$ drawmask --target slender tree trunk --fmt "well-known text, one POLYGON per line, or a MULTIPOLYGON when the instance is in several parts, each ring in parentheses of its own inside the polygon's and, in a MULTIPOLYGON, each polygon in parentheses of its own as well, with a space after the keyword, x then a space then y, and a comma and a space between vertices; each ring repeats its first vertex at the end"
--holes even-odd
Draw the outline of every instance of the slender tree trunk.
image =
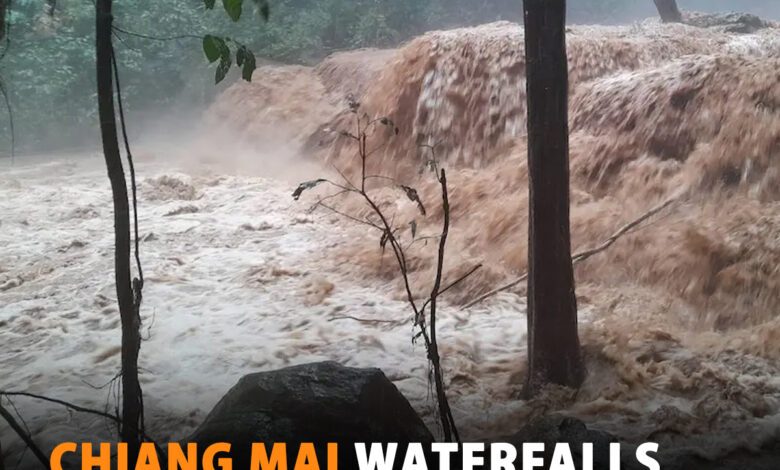
MULTIPOLYGON (((0 0, 0 42, 4 38, 5 32, 5 25, 6 9, 5 0, 0 0)), ((2 445, 0 441, 0 470, 5 470, 2 449, 2 445)))
POLYGON ((5 36, 6 20, 6 13, 7 7, 6 0, 0 0, 0 40, 3 40, 5 36))
MULTIPOLYGON (((5 29, 6 7, 5 0, 0 0, 0 42, 2 41, 5 35, 5 29)), ((2 445, 0 441, 0 470, 5 470, 5 468, 2 450, 2 445)))
POLYGON ((677 5, 676 0, 653 0, 663 23, 678 23, 682 22, 682 15, 677 5))
POLYGON ((96 52, 98 103, 101 133, 104 155, 113 195, 115 236, 115 277, 122 329, 121 361, 122 399, 122 422, 120 426, 120 439, 128 444, 128 454, 131 462, 135 461, 140 443, 140 427, 142 416, 141 388, 139 383, 137 363, 140 346, 140 320, 136 307, 131 283, 130 256, 131 251, 130 220, 127 186, 119 148, 113 96, 112 50, 112 16, 111 12, 112 0, 96 0, 96 52))
POLYGON ((528 305, 528 344, 529 366, 527 392, 534 393, 541 386, 549 383, 573 387, 579 386, 583 378, 583 371, 577 327, 577 314, 570 246, 568 140, 568 77, 565 34, 565 0, 524 0, 525 40, 527 73, 529 190, 530 194, 528 305))

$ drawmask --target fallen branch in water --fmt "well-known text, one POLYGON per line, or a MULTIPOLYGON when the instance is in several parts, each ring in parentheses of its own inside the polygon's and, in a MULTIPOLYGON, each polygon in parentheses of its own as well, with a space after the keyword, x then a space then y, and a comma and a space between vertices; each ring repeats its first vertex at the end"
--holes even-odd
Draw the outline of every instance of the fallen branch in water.
MULTIPOLYGON (((600 245, 594 248, 577 253, 572 256, 572 264, 575 265, 586 260, 594 255, 606 250, 620 238, 632 229, 678 200, 680 196, 675 196, 648 211, 638 218, 626 224, 608 238, 600 245)), ((482 295, 475 300, 464 306, 463 309, 468 309, 481 302, 501 292, 511 289, 527 279, 529 273, 525 273, 514 281, 490 291, 482 295)))

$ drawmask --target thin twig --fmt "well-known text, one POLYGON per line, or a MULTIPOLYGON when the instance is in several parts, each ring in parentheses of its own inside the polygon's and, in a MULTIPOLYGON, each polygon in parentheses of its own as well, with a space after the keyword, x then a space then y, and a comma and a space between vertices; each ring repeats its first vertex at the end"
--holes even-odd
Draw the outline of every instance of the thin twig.
POLYGON ((320 206, 326 201, 333 199, 348 193, 353 190, 341 190, 337 192, 324 197, 320 199, 314 204, 307 209, 307 213, 313 213, 320 206))
POLYGON ((112 29, 118 32, 131 36, 138 38, 150 40, 161 41, 170 41, 184 39, 196 39, 200 40, 203 38, 200 36, 189 34, 185 34, 170 36, 156 36, 134 32, 126 30, 116 25, 112 25, 112 29))
POLYGON ((370 175, 366 176, 366 179, 380 179, 387 180, 394 183, 397 181, 393 178, 388 176, 380 175, 376 174, 378 175, 370 175))
POLYGON ((121 372, 118 372, 114 377, 104 384, 99 386, 97 385, 92 384, 83 379, 80 379, 80 381, 89 387, 94 389, 97 390, 101 390, 105 388, 121 376, 121 372))
MULTIPOLYGON (((467 272, 445 287, 438 292, 438 296, 442 295, 455 286, 473 274, 482 267, 482 264, 478 264, 472 268, 467 272)), ((431 299, 429 299, 422 305, 421 311, 424 311, 431 299)))
POLYGON ((646 220, 663 210, 677 200, 677 196, 667 200, 661 204, 653 208, 638 218, 628 223, 622 227, 600 245, 592 249, 581 252, 573 255, 572 260, 573 264, 586 260, 592 256, 605 250, 613 244, 622 236, 646 220))
POLYGON ((427 241, 432 240, 437 240, 441 237, 438 235, 433 235, 431 236, 423 236, 417 237, 411 240, 406 246, 407 249, 412 247, 415 243, 421 242, 425 242, 426 247, 427 245, 427 241))
MULTIPOLYGON (((61 405, 74 411, 99 416, 110 420, 120 425, 123 421, 117 416, 106 412, 77 405, 58 399, 44 396, 27 392, 16 392, 0 391, 0 396, 11 397, 15 396, 26 397, 61 405)), ((142 437, 147 441, 153 443, 158 452, 162 455, 166 455, 164 451, 155 440, 149 437, 145 432, 141 431, 142 437)), ((47 458, 46 468, 48 468, 48 460, 47 458)))
POLYGON ((334 164, 330 165, 335 169, 346 183, 353 189, 357 191, 358 189, 344 173, 334 164))
POLYGON ((341 316, 336 316, 332 317, 327 321, 332 321, 344 319, 349 319, 354 320, 359 322, 372 323, 381 323, 396 324, 400 322, 391 320, 374 319, 370 319, 360 318, 348 315, 343 315, 341 316))
MULTIPOLYGON (((646 220, 655 215, 678 200, 681 196, 675 196, 648 211, 638 218, 624 225, 597 247, 577 253, 572 256, 572 264, 575 265, 586 260, 594 255, 604 251, 617 241, 621 237, 634 228, 646 220)), ((509 283, 501 286, 486 293, 464 306, 463 309, 468 309, 481 302, 499 293, 513 288, 527 279, 529 273, 526 273, 509 283)))
POLYGON ((23 440, 26 445, 40 462, 45 470, 49 468, 49 462, 47 457, 35 443, 32 438, 19 424, 10 412, 7 410, 0 404, 0 415, 7 421, 9 425, 19 437, 23 440))
POLYGON ((137 198, 137 185, 134 161, 129 142, 120 83, 119 78, 119 72, 115 54, 112 49, 112 64, 116 86, 117 101, 122 134, 126 152, 130 174, 133 211, 134 233, 134 255, 138 272, 139 284, 136 294, 136 311, 140 308, 141 298, 141 291, 144 281, 143 271, 140 256, 140 243, 138 217, 137 198))
POLYGON ((384 232, 384 230, 382 227, 371 222, 367 220, 360 219, 345 213, 333 207, 326 204, 318 203, 319 206, 329 210, 336 214, 358 223, 366 225, 384 232))
MULTIPOLYGON (((436 165, 432 165, 442 189, 444 220, 442 232, 439 236, 439 251, 435 281, 430 296, 420 309, 411 288, 406 255, 396 233, 398 229, 394 228, 395 213, 390 221, 376 200, 369 194, 366 183, 370 179, 384 179, 395 182, 393 178, 380 175, 368 175, 366 170, 368 157, 383 146, 368 151, 367 140, 368 131, 378 123, 395 126, 388 118, 369 119, 368 116, 362 117, 358 113, 359 103, 351 102, 350 107, 356 118, 356 134, 345 131, 340 135, 353 139, 357 142, 361 169, 359 185, 353 184, 337 166, 333 166, 349 187, 345 187, 323 179, 301 185, 292 196, 297 198, 301 191, 311 188, 320 182, 327 182, 342 190, 337 193, 321 198, 311 208, 323 207, 350 220, 381 230, 380 244, 384 253, 385 247, 389 244, 395 257, 402 279, 408 302, 413 312, 413 325, 420 330, 414 335, 413 341, 422 336, 424 341, 430 368, 429 386, 435 381, 436 394, 443 433, 446 440, 460 440, 447 399, 436 339, 436 301, 439 296, 456 285, 475 272, 481 265, 476 266, 445 287, 441 288, 444 260, 444 249, 449 229, 450 214, 445 170, 440 171, 436 165), (354 192, 362 198, 379 221, 362 220, 323 203, 349 192, 354 192), (425 308, 430 304, 430 330, 426 324, 425 308)), ((390 320, 365 319, 346 315, 334 317, 330 320, 347 319, 369 323, 398 323, 390 320)), ((417 202, 421 212, 425 216, 425 210, 414 189, 400 185, 410 199, 417 202)))
POLYGON ((109 413, 93 409, 83 407, 58 399, 48 397, 26 392, 14 392, 0 391, 0 396, 12 397, 17 396, 32 398, 57 404, 64 406, 75 411, 80 412, 97 415, 111 420, 115 422, 121 422, 120 418, 109 413))

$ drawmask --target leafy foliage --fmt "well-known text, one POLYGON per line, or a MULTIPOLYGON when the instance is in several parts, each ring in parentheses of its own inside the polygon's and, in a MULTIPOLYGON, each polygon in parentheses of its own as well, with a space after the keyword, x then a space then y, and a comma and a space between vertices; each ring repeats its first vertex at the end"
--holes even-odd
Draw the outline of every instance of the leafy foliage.
MULTIPOLYGON (((246 45, 227 37, 218 37, 207 33, 203 38, 203 49, 209 64, 219 60, 215 75, 215 83, 219 84, 227 75, 232 64, 233 60, 229 44, 234 44, 236 49, 235 57, 236 65, 242 69, 241 75, 244 80, 250 81, 256 66, 256 58, 246 45)), ((232 21, 236 22, 240 19, 243 9, 243 0, 223 0, 222 3, 225 11, 232 21)), ((254 0, 262 17, 267 21, 269 14, 269 4, 264 0, 254 0)), ((206 9, 214 9, 215 0, 204 0, 206 9)))
POLYGON ((210 63, 212 63, 219 59, 229 56, 229 50, 224 40, 221 38, 211 35, 206 35, 203 39, 203 48, 206 56, 210 63))
MULTIPOLYGON (((145 0, 125 0, 115 3, 115 44, 127 111, 132 115, 170 109, 183 104, 196 108, 208 103, 217 90, 212 83, 242 78, 250 81, 254 68, 266 61, 311 64, 333 51, 362 47, 391 47, 424 31, 498 20, 522 21, 520 3, 516 0, 170 0, 150 2, 145 0), (214 67, 213 76, 206 72, 207 63, 214 67)), ((35 151, 79 145, 87 137, 93 138, 97 127, 94 67, 94 4, 84 0, 58 0, 54 16, 49 15, 46 0, 14 0, 8 13, 11 45, 0 65, 0 73, 8 90, 15 117, 17 144, 22 150, 35 151)), ((575 22, 608 21, 639 5, 644 5, 643 14, 654 14, 650 0, 571 0, 569 4, 571 20, 575 22)), ((0 112, 0 156, 10 148, 8 118, 0 112)))
POLYGON ((226 76, 233 62, 233 57, 228 44, 231 43, 235 44, 236 50, 235 56, 236 60, 236 65, 242 69, 242 78, 247 81, 251 81, 252 75, 256 67, 256 60, 254 54, 244 45, 228 38, 223 38, 207 34, 203 38, 203 51, 210 64, 219 61, 216 71, 215 83, 220 83, 226 76))
POLYGON ((243 0, 222 0, 223 6, 225 10, 230 17, 234 21, 238 21, 240 17, 242 12, 243 0))
POLYGON ((256 68, 256 60, 254 54, 245 46, 241 45, 237 50, 236 55, 236 61, 238 66, 242 68, 242 78, 247 81, 251 81, 251 79, 253 72, 256 68))
MULTIPOLYGON (((23 152, 73 148, 87 141, 97 141, 97 128, 94 57, 94 7, 91 2, 80 0, 58 0, 54 16, 49 16, 45 0, 14 0, 8 16, 10 24, 10 48, 0 64, 0 72, 8 91, 13 111, 17 148, 23 152)), ((266 25, 261 20, 251 21, 249 14, 260 7, 251 2, 244 6, 245 21, 233 22, 224 12, 208 11, 201 2, 190 0, 167 0, 163 2, 129 1, 115 2, 114 40, 126 109, 131 116, 153 116, 154 112, 183 106, 199 108, 208 103, 217 91, 208 75, 200 44, 207 33, 220 38, 231 38, 230 47, 237 48, 244 44, 248 52, 256 49, 258 43, 254 39, 266 25)), ((8 117, 3 111, 0 115, 0 159, 10 150, 10 133, 8 117)), ((254 54, 248 53, 242 60, 241 75, 248 79, 256 63, 254 54)))

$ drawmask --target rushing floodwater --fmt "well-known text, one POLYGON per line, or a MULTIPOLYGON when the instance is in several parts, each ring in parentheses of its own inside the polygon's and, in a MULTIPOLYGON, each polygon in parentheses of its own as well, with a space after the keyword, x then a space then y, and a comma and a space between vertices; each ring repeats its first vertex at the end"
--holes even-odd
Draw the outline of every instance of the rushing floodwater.
MULTIPOLYGON (((471 309, 461 309, 469 299, 524 272, 526 259, 527 170, 525 166, 522 28, 506 23, 425 35, 397 51, 364 51, 335 55, 316 67, 269 67, 258 69, 264 79, 232 86, 207 113, 254 145, 212 142, 214 125, 199 139, 187 139, 145 152, 138 162, 142 261, 146 280, 142 312, 145 336, 140 359, 149 433, 161 441, 186 437, 230 386, 244 374, 327 358, 352 366, 381 367, 434 430, 436 423, 423 346, 412 343, 413 330, 391 256, 381 253, 378 235, 330 213, 307 211, 322 187, 295 203, 290 195, 298 182, 333 173, 333 165, 353 176, 357 166, 353 150, 333 132, 354 124, 337 94, 358 89, 366 113, 391 116, 400 128, 399 136, 372 135, 372 143, 385 144, 369 163, 372 171, 416 186, 429 211, 426 219, 390 185, 376 190, 407 241, 413 220, 419 234, 436 234, 441 217, 438 186, 420 173, 419 143, 429 137, 446 136, 440 155, 448 169, 454 218, 445 267, 455 277, 480 261, 485 267, 448 294, 439 318, 439 341, 454 417, 466 439, 512 433, 534 416, 562 410, 631 441, 658 440, 664 445, 697 446, 708 456, 763 443, 780 429, 780 205, 780 81, 780 36, 774 28, 744 37, 688 26, 646 23, 622 27, 574 27, 570 29, 572 225, 574 251, 598 245, 626 222, 675 194, 678 202, 576 269, 580 332, 589 377, 579 392, 549 390, 529 402, 518 399, 525 375, 525 310, 522 291, 501 294, 471 309), (300 159, 301 148, 316 158, 300 159)), ((115 407, 120 333, 112 275, 112 211, 108 179, 98 154, 0 163, 0 388, 45 394, 101 409, 115 407)), ((20 398, 14 404, 46 451, 60 440, 97 440, 115 436, 106 421, 20 398)), ((416 293, 430 289, 433 244, 416 243, 409 251, 416 293)), ((23 447, 3 426, 0 439, 13 462, 23 447)), ((344 212, 366 214, 358 201, 337 201, 344 212)))

